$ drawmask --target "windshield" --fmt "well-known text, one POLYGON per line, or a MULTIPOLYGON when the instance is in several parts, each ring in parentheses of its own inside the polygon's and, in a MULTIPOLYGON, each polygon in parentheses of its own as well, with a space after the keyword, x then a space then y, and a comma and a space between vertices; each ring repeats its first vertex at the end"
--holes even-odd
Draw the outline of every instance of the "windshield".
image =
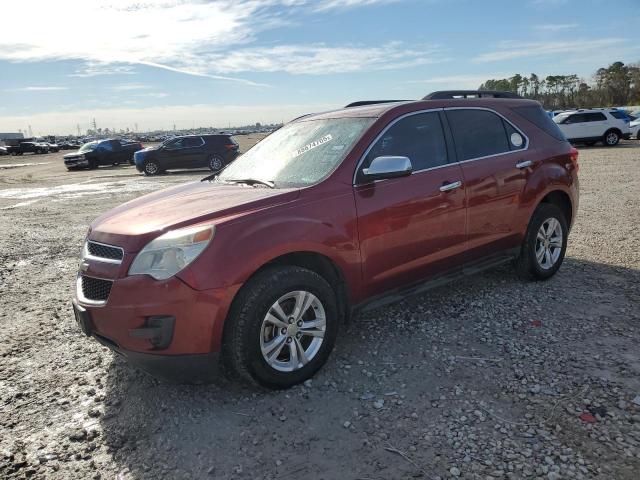
POLYGON ((289 187, 308 186, 319 182, 332 172, 340 163, 361 135, 373 122, 374 118, 341 118, 303 121, 286 125, 265 138, 227 167, 217 179, 224 181, 254 179, 272 183, 276 186, 289 187))
POLYGON ((97 147, 98 143, 99 142, 90 142, 83 145, 82 146, 79 150, 79 152, 85 152, 94 150, 97 147))

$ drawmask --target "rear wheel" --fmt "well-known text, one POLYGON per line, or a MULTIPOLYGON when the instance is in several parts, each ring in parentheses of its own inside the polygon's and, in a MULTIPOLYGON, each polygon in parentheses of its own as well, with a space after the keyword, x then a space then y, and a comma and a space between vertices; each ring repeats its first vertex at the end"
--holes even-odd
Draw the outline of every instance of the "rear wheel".
POLYGON ((156 161, 152 160, 150 160, 144 163, 144 173, 149 176, 156 175, 160 173, 160 169, 159 165, 156 161))
POLYGON ((334 345, 338 327, 338 311, 335 293, 326 280, 313 271, 297 266, 271 268, 260 273, 247 283, 240 293, 229 316, 223 347, 225 359, 235 371, 251 382, 270 388, 288 388, 309 378, 325 363, 334 345))
POLYGON ((208 165, 209 169, 214 172, 218 172, 222 169, 224 164, 223 159, 220 155, 215 154, 210 157, 208 165))
POLYGON ((537 280, 545 280, 553 276, 559 269, 563 261, 566 250, 568 233, 567 221, 561 209, 554 204, 542 203, 536 209, 530 221, 521 249, 520 255, 517 261, 517 270, 522 277, 537 280))
POLYGON ((604 136, 603 143, 606 146, 614 146, 618 144, 620 140, 620 135, 615 131, 611 130, 611 131, 606 132, 604 136))

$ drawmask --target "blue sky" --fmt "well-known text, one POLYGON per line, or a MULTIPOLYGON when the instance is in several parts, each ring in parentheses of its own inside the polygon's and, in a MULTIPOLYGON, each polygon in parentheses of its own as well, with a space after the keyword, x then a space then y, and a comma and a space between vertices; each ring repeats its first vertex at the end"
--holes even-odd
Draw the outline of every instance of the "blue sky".
POLYGON ((434 90, 452 88, 476 88, 485 79, 535 72, 540 75, 576 73, 588 79, 597 68, 618 60, 628 63, 640 62, 640 7, 637 0, 523 0, 519 1, 431 0, 219 0, 120 0, 92 1, 6 0, 2 8, 3 18, 23 18, 28 11, 31 22, 4 22, 0 34, 0 131, 17 131, 31 125, 34 133, 74 133, 78 123, 84 132, 94 116, 101 127, 150 129, 201 126, 218 126, 285 121, 303 113, 337 107, 358 99, 385 98, 419 98, 434 90))

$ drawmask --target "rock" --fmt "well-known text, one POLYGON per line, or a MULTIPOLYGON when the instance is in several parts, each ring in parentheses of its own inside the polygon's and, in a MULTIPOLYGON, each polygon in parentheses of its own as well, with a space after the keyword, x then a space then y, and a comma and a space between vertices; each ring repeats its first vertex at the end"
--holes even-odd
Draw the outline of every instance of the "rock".
POLYGON ((379 399, 374 402, 373 405, 375 409, 382 409, 384 406, 384 401, 383 399, 379 399))
POLYGON ((454 466, 455 467, 451 467, 449 471, 451 475, 455 477, 459 477, 461 473, 460 469, 454 466))
POLYGON ((81 441, 87 438, 87 431, 84 429, 77 429, 75 430, 74 430, 68 434, 68 438, 73 441, 81 441))
POLYGON ((343 427, 345 428, 349 428, 351 426, 351 422, 350 421, 346 421, 343 423, 343 427))

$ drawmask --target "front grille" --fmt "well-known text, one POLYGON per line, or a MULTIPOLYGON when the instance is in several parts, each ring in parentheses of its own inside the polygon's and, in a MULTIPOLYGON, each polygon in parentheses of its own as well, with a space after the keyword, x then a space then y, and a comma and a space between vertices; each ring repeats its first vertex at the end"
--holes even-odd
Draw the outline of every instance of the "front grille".
POLYGON ((119 247, 111 246, 91 241, 87 241, 87 249, 89 254, 95 257, 113 260, 121 261, 123 258, 123 249, 119 247))
POLYGON ((83 297, 88 300, 95 301, 105 301, 108 299, 113 282, 109 280, 104 280, 82 275, 81 278, 81 286, 83 297))

